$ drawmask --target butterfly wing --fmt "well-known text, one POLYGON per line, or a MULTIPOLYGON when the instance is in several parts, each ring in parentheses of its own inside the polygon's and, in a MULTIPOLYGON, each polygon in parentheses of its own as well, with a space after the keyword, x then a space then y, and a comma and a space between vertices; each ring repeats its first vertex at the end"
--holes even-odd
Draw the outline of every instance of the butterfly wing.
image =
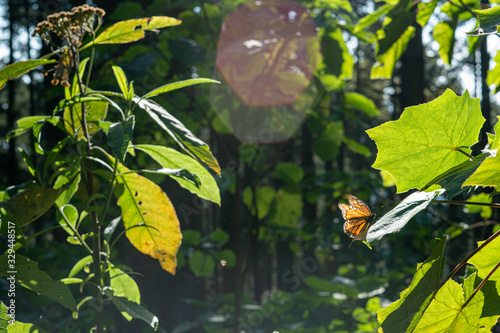
POLYGON ((368 230, 368 228, 370 224, 366 218, 364 219, 357 219, 349 220, 345 222, 343 227, 345 234, 352 238, 356 239, 364 239, 368 230))
POLYGON ((349 204, 350 205, 339 203, 338 206, 342 212, 343 218, 346 220, 344 224, 344 232, 350 237, 357 239, 361 239, 365 238, 368 228, 370 224, 373 220, 374 216, 368 206, 361 200, 350 194, 348 198, 349 204))

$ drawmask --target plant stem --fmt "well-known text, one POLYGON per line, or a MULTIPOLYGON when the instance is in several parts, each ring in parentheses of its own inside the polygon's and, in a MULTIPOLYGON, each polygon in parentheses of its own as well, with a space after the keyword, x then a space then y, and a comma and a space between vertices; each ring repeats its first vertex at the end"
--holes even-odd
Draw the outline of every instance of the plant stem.
POLYGON ((471 162, 473 159, 473 157, 469 154, 461 149, 462 148, 457 148, 457 152, 458 151, 463 154, 467 156, 470 160, 471 162))
POLYGON ((462 309, 465 308, 472 299, 479 291, 481 289, 491 276, 493 274, 494 274, 497 269, 500 268, 500 260, 488 274, 481 282, 478 286, 466 301, 461 307, 462 309))
POLYGON ((496 203, 490 203, 476 202, 458 201, 438 200, 431 200, 431 202, 438 203, 442 203, 456 205, 473 205, 486 206, 494 208, 500 208, 500 204, 496 203))
MULTIPOLYGON (((101 226, 95 209, 89 209, 89 215, 92 227, 93 237, 92 254, 94 275, 97 288, 95 296, 96 307, 95 308, 95 316, 96 320, 95 333, 104 333, 103 317, 102 313, 103 307, 101 268, 101 226)), ((86 110, 85 103, 82 103, 81 116, 81 122, 86 142, 86 150, 83 150, 82 159, 82 166, 85 171, 87 192, 88 197, 92 197, 94 193, 93 178, 92 160, 87 158, 87 157, 92 155, 92 149, 91 138, 88 131, 86 116, 86 110)), ((79 61, 79 54, 77 48, 74 51, 75 56, 74 61, 74 65, 81 96, 85 93, 83 82, 78 69, 79 61)), ((94 200, 89 205, 95 206, 94 200)))
POLYGON ((113 194, 115 183, 115 181, 117 176, 118 162, 119 164, 117 157, 115 160, 115 165, 114 163, 112 177, 110 183, 110 187, 111 185, 110 191, 106 200, 106 204, 103 211, 101 218, 101 221, 104 221, 107 213, 108 208, 110 204, 111 199, 113 194))
POLYGON ((471 258, 488 244, 492 241, 497 237, 500 236, 500 230, 491 236, 486 240, 479 246, 460 262, 449 274, 442 282, 436 291, 440 289, 446 282, 448 280, 459 270, 468 262, 470 258, 471 258))
POLYGON ((79 240, 84 247, 86 248, 89 253, 91 253, 93 252, 83 239, 82 237, 76 229, 69 221, 63 211, 62 208, 58 207, 59 211, 60 212, 68 227, 73 231, 75 235, 79 240))

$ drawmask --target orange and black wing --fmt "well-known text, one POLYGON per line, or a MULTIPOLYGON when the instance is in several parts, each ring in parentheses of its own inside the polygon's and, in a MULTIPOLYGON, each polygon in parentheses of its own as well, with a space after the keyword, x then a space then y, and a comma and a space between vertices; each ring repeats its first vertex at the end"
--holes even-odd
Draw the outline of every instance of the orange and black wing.
POLYGON ((344 227, 344 232, 350 237, 357 239, 362 239, 366 234, 366 232, 370 224, 373 220, 374 216, 368 206, 361 200, 350 194, 348 198, 349 205, 340 203, 338 205, 342 212, 342 214, 345 220, 344 227))

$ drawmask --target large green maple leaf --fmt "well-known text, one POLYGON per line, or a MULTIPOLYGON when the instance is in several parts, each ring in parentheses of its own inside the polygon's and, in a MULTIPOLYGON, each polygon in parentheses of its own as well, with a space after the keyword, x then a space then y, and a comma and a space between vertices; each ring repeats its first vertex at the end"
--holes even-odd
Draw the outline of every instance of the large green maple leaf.
POLYGON ((367 130, 368 135, 376 142, 378 149, 378 154, 373 167, 390 173, 395 178, 398 194, 413 188, 421 189, 449 169, 469 159, 470 151, 469 147, 476 143, 484 119, 481 114, 479 99, 471 98, 467 91, 460 98, 448 88, 443 95, 428 103, 406 108, 398 120, 385 123, 377 127, 367 130))

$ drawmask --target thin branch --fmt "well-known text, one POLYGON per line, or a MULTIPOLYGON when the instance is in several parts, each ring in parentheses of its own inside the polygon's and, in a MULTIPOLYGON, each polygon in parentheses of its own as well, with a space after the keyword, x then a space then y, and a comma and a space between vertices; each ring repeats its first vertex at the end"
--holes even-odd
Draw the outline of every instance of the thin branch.
POLYGON ((500 230, 491 236, 486 240, 479 246, 460 262, 449 274, 442 282, 435 292, 437 292, 446 282, 448 280, 459 270, 468 262, 470 258, 471 258, 497 237, 500 236, 500 230))
POLYGON ((472 299, 479 291, 481 289, 491 276, 493 274, 494 274, 497 269, 500 268, 500 260, 488 274, 481 282, 478 286, 466 301, 461 307, 462 309, 465 308, 472 299))
POLYGON ((431 202, 438 203, 442 203, 454 205, 475 205, 488 207, 495 208, 500 208, 500 204, 496 203, 488 203, 476 202, 458 201, 438 200, 431 200, 431 202))

